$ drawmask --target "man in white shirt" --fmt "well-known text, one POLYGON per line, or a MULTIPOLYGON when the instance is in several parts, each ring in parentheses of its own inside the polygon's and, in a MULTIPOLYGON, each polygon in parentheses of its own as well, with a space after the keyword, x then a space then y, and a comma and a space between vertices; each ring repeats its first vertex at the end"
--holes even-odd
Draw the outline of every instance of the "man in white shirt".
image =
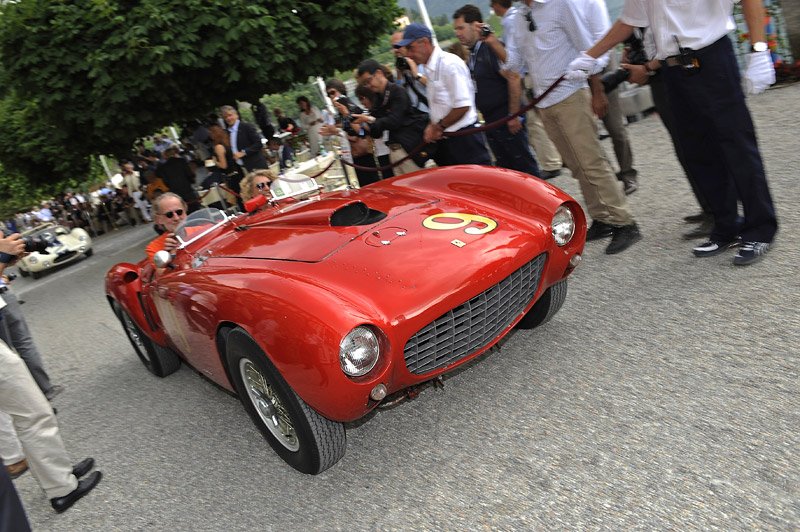
MULTIPOLYGON (((578 181, 593 223, 587 233, 587 240, 596 240, 611 236, 612 240, 605 250, 607 254, 620 253, 642 238, 620 184, 598 140, 595 114, 602 116, 606 111, 607 101, 598 75, 591 79, 591 95, 585 79, 564 80, 537 104, 548 135, 557 147, 567 166, 578 181)), ((527 67, 534 80, 534 92, 538 97, 562 76, 570 62, 584 45, 590 45, 594 40, 592 29, 604 20, 595 20, 601 11, 598 0, 526 0, 519 9, 515 22, 515 44, 508 48, 507 68, 527 67)), ((607 63, 605 58, 598 61, 592 74, 598 74, 607 63)))
MULTIPOLYGON (((630 35, 635 27, 649 26, 655 40, 656 58, 662 60, 664 81, 671 101, 680 144, 687 163, 714 215, 714 226, 708 242, 693 248, 696 257, 712 256, 743 243, 733 260, 734 265, 748 265, 763 258, 775 236, 778 224, 752 122, 740 82, 741 77, 731 41, 726 35, 733 29, 732 0, 698 0, 672 6, 659 0, 626 0, 621 17, 598 43, 577 55, 568 68, 568 76, 575 78, 595 68, 597 58, 630 35), (738 201, 743 204, 744 222, 738 221, 738 201)), ((762 92, 775 81, 775 74, 764 37, 763 0, 742 0, 742 9, 748 26, 752 48, 745 77, 748 93, 755 94, 762 92)))
POLYGON ((475 90, 466 64, 458 56, 442 50, 439 46, 432 43, 432 34, 426 26, 418 23, 412 23, 405 28, 402 40, 394 46, 405 48, 407 56, 419 64, 424 64, 427 79, 426 94, 430 110, 429 115, 430 122, 424 133, 424 140, 429 143, 436 143, 434 159, 438 166, 462 164, 472 164, 491 165, 491 159, 487 149, 483 133, 467 134, 449 137, 444 133, 453 133, 474 128, 478 120, 475 104, 475 90))
MULTIPOLYGON (((526 125, 529 140, 540 166, 540 178, 545 179, 551 179, 561 175, 562 161, 560 154, 548 136, 536 108, 529 110, 526 116, 526 125)), ((511 0, 491 0, 490 7, 501 19, 503 30, 502 40, 506 46, 514 46, 515 19, 519 8, 513 4, 511 0)), ((526 89, 533 84, 523 67, 519 72, 525 82, 526 89)))

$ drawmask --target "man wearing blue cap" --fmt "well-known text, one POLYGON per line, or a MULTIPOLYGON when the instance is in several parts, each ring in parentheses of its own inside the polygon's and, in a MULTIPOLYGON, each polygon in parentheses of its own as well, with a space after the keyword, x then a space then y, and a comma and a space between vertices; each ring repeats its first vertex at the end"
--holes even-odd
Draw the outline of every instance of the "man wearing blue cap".
POLYGON ((429 114, 430 122, 424 133, 424 140, 429 143, 436 143, 436 150, 433 157, 438 166, 445 166, 459 164, 473 164, 490 165, 491 161, 483 133, 478 133, 446 138, 445 134, 476 127, 478 119, 475 103, 475 90, 466 64, 458 56, 444 51, 432 42, 432 34, 426 26, 418 23, 412 23, 405 28, 402 40, 397 43, 398 47, 405 48, 405 54, 418 64, 424 64, 427 79, 426 92, 430 110, 429 114))

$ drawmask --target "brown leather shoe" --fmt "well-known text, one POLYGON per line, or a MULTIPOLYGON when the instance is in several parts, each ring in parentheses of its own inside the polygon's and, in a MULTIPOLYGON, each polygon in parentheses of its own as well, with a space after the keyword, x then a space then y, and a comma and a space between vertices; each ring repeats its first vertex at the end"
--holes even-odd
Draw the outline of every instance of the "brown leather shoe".
POLYGON ((16 479, 23 474, 28 470, 27 460, 23 459, 16 463, 5 466, 9 475, 12 479, 16 479))

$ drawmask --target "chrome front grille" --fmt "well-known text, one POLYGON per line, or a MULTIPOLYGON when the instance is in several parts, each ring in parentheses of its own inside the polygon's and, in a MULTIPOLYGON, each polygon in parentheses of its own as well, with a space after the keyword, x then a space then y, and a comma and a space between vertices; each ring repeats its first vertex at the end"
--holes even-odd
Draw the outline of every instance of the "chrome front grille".
POLYGON ((447 366, 475 352, 488 344, 520 314, 535 295, 546 259, 544 252, 495 285, 461 305, 453 309, 424 327, 409 340, 404 349, 404 358, 409 371, 416 374, 424 374, 447 366))

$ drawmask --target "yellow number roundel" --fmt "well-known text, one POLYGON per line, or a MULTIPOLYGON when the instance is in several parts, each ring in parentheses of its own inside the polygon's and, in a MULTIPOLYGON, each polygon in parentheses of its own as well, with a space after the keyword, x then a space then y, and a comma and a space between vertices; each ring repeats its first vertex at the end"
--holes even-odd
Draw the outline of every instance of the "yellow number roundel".
POLYGON ((423 226, 429 229, 436 230, 448 230, 457 229, 468 225, 473 222, 484 225, 482 227, 467 227, 463 232, 473 235, 479 235, 489 233, 497 227, 497 222, 489 218, 479 215, 463 213, 440 213, 427 217, 423 222, 423 226), (459 220, 457 221, 436 221, 442 219, 459 220))

